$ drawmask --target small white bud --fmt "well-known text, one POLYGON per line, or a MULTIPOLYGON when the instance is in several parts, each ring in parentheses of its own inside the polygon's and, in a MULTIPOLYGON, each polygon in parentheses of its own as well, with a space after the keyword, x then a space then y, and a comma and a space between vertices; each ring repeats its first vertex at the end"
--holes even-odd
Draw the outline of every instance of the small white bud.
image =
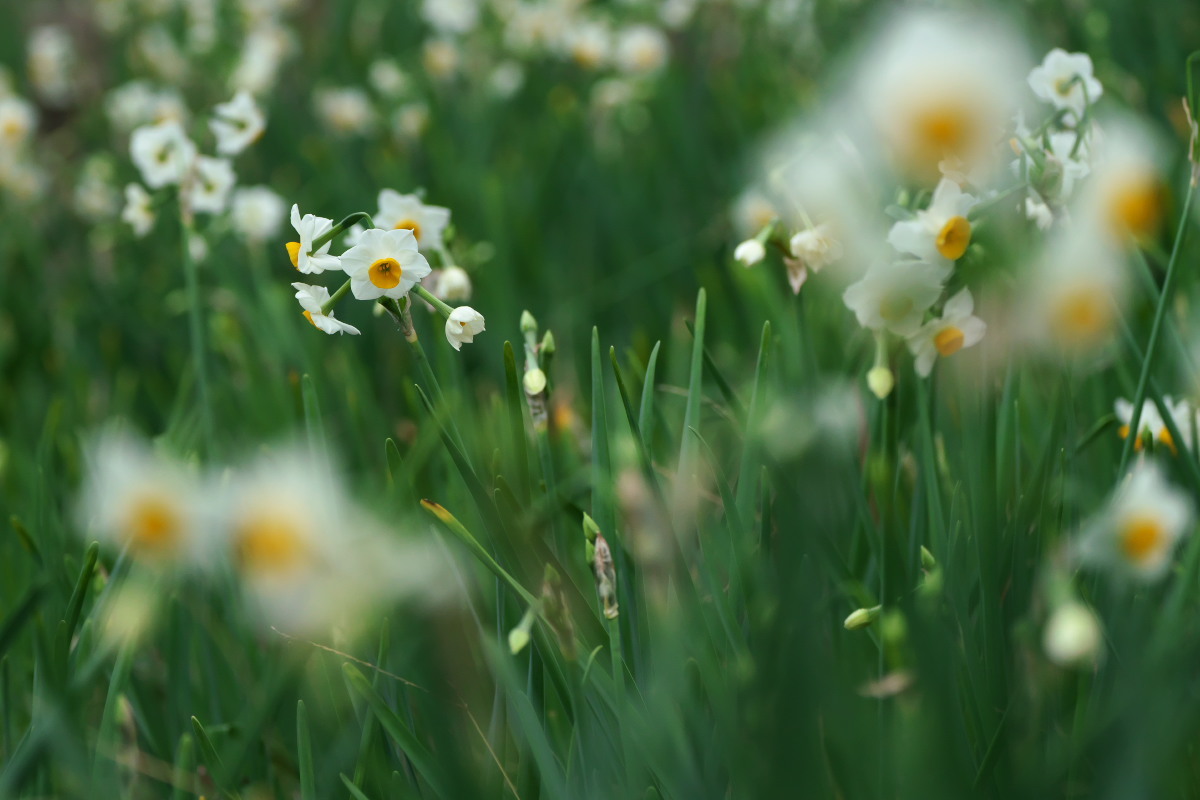
POLYGON ((756 239, 749 239, 742 242, 735 248, 734 255, 734 259, 740 263, 745 267, 751 267, 757 264, 763 260, 766 254, 764 245, 756 239))
POLYGON ((889 368, 885 366, 877 366, 869 371, 867 375, 867 382, 870 389, 875 396, 881 400, 887 397, 891 392, 894 387, 895 382, 893 374, 889 368))
POLYGON ((1043 648, 1048 658, 1057 665, 1064 667, 1078 666, 1094 663, 1099 653, 1102 636, 1100 623, 1093 611, 1082 602, 1070 601, 1057 607, 1047 621, 1043 635, 1043 648))
POLYGON ((535 395, 539 394, 545 389, 547 381, 545 374, 541 369, 536 368, 526 372, 523 377, 523 385, 526 393, 530 395, 535 395))

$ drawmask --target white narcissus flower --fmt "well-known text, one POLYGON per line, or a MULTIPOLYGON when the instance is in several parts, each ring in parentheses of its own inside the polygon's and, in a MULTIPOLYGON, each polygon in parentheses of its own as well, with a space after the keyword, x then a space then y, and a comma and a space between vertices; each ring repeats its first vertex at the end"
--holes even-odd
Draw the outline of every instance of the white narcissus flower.
POLYGON ((444 268, 438 272, 434 294, 440 299, 446 302, 464 302, 470 299, 472 291, 472 284, 468 273, 460 267, 452 265, 444 268))
POLYGON ((234 229, 247 241, 260 242, 274 239, 286 216, 286 205, 284 199, 266 186, 256 186, 236 189, 233 195, 231 206, 231 222, 234 229))
POLYGON ((143 126, 134 130, 131 137, 131 157, 148 187, 155 189, 180 182, 190 170, 196 157, 196 147, 186 134, 181 124, 175 120, 168 120, 156 124, 143 126))
POLYGON ((188 195, 192 209, 196 212, 218 214, 225 210, 229 195, 236 183, 236 177, 230 160, 200 156, 195 159, 194 169, 189 186, 188 195))
POLYGON ((608 61, 612 47, 612 34, 604 23, 592 21, 583 21, 575 24, 565 34, 564 47, 572 59, 580 66, 588 70, 600 68, 608 61))
POLYGON ((1036 196, 1031 196, 1026 198, 1023 205, 1023 210, 1026 218, 1035 223, 1036 227, 1040 230, 1045 231, 1053 226, 1055 218, 1053 212, 1046 203, 1036 196))
POLYGON ((406 229, 412 232, 420 249, 424 250, 441 248, 443 233, 450 221, 451 211, 446 208, 424 204, 416 194, 403 195, 393 189, 382 189, 378 197, 378 210, 373 219, 378 227, 384 229, 406 229))
POLYGON ((36 110, 32 104, 22 98, 14 96, 0 98, 0 150, 15 151, 28 140, 37 122, 36 110))
POLYGON ((842 296, 846 306, 855 313, 860 325, 875 331, 887 330, 904 337, 913 335, 920 329, 925 311, 940 297, 945 273, 941 266, 919 261, 882 261, 872 266, 862 279, 848 287, 842 296))
MULTIPOLYGON (((1143 404, 1138 423, 1138 429, 1134 443, 1135 450, 1140 451, 1143 447, 1145 434, 1149 434, 1152 440, 1163 444, 1173 453, 1177 454, 1176 445, 1155 403, 1147 399, 1143 404)), ((1118 398, 1114 403, 1114 412, 1120 424, 1117 432, 1123 440, 1129 436, 1133 413, 1133 404, 1123 398, 1118 398)), ((1173 419, 1182 431, 1183 427, 1180 422, 1186 422, 1186 410, 1181 420, 1172 413, 1173 419)), ((1175 412, 1172 399, 1168 396, 1163 398, 1169 409, 1175 412)))
POLYGON ((1192 524, 1193 508, 1187 494, 1170 485, 1155 461, 1142 460, 1136 465, 1116 492, 1103 513, 1093 520, 1081 547, 1082 556, 1089 562, 1114 567, 1137 578, 1148 581, 1160 578, 1168 569, 1173 552, 1179 540, 1192 524))
POLYGON ((122 220, 131 226, 136 236, 140 238, 145 236, 152 228, 156 219, 151 196, 140 184, 131 183, 126 185, 124 192, 126 202, 121 215, 122 220))
POLYGON ((970 211, 979 202, 976 198, 964 192, 954 181, 944 178, 938 184, 927 209, 917 212, 915 219, 898 221, 892 227, 887 240, 897 251, 915 256, 926 261, 935 262, 941 259, 952 262, 960 258, 965 252, 971 241, 972 228, 967 216, 970 211))
POLYGON ((313 242, 331 230, 333 226, 332 220, 308 214, 301 217, 298 205, 294 204, 291 211, 291 223, 300 237, 300 242, 289 242, 286 246, 293 266, 304 274, 319 274, 327 270, 342 268, 340 259, 328 252, 332 242, 326 242, 314 252, 313 242))
POLYGON ((658 28, 647 25, 634 25, 619 32, 616 43, 614 60, 619 70, 627 74, 645 74, 655 72, 665 65, 669 52, 669 43, 665 34, 658 28))
POLYGON ((295 296, 303 309, 303 316, 318 329, 328 334, 340 333, 361 334, 358 329, 335 318, 332 310, 327 314, 323 313, 322 307, 330 298, 330 292, 324 287, 295 282, 291 285, 297 290, 295 296))
POLYGON ((1060 48, 1054 48, 1046 55, 1041 64, 1032 69, 1028 77, 1029 86, 1037 97, 1052 104, 1057 108, 1072 112, 1077 120, 1081 118, 1088 105, 1095 103, 1103 94, 1103 87, 1093 75, 1093 64, 1087 53, 1068 53, 1060 48))
POLYGON ((747 239, 736 246, 733 255, 734 259, 745 267, 751 267, 759 263, 764 259, 766 252, 764 245, 756 239, 747 239))
POLYGON ((265 129, 265 117, 248 91, 240 90, 231 101, 214 106, 214 116, 209 121, 209 126, 217 140, 217 153, 232 156, 242 152, 259 138, 265 129))
POLYGON ((478 24, 480 12, 480 0, 423 0, 421 7, 421 15, 425 22, 439 33, 460 35, 471 32, 478 24))
POLYGON ((358 300, 373 300, 382 297, 398 299, 406 295, 412 287, 430 273, 431 269, 424 256, 418 252, 416 239, 409 229, 383 230, 376 228, 364 232, 358 244, 344 253, 341 258, 342 267, 351 279, 351 291, 358 300))
POLYGON ((790 285, 794 293, 798 294, 807 279, 809 271, 816 273, 826 266, 842 258, 843 250, 840 242, 834 237, 828 225, 820 224, 805 229, 792 236, 789 245, 792 257, 784 259, 790 285))
POLYGON ((485 330, 483 315, 469 306, 460 306, 452 311, 445 324, 445 333, 448 341, 455 350, 460 350, 463 343, 472 343, 475 336, 485 330))
POLYGON ((1197 410, 1188 400, 1172 401, 1170 397, 1164 397, 1171 418, 1184 440, 1180 443, 1184 449, 1191 449, 1197 429, 1197 425, 1200 421, 1197 410))
POLYGON ((203 492, 196 479, 175 462, 153 452, 145 441, 124 433, 109 430, 91 442, 86 451, 87 470, 80 511, 83 525, 89 535, 120 548, 127 548, 135 558, 156 565, 196 566, 208 562, 210 540, 203 501, 203 492))
POLYGON ((973 314, 974 305, 972 295, 966 287, 947 300, 941 317, 925 323, 906 343, 915 357, 915 368, 919 375, 926 377, 930 374, 934 363, 939 356, 948 357, 962 349, 970 347, 978 343, 986 333, 986 324, 973 314))
POLYGON ((343 135, 363 134, 375 123, 375 110, 368 95, 358 87, 318 89, 314 94, 313 101, 317 115, 332 132, 343 135))
POLYGON ((1077 601, 1068 601, 1056 607, 1047 622, 1043 634, 1043 649, 1048 659, 1062 668, 1094 664, 1101 652, 1102 636, 1101 626, 1094 612, 1086 605, 1077 601))

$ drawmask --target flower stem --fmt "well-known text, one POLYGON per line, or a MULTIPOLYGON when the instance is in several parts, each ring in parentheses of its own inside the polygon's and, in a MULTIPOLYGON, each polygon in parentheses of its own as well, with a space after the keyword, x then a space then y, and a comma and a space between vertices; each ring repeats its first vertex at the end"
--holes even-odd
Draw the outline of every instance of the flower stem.
POLYGON ((436 308, 443 318, 448 318, 454 309, 450 306, 434 295, 422 286, 418 284, 413 287, 413 291, 436 308))
MULTIPOLYGON (((1159 300, 1142 364, 1142 368, 1136 390, 1129 427, 1131 433, 1139 430, 1142 408, 1146 398, 1151 369, 1160 333, 1166 314, 1166 310, 1171 301, 1177 272, 1176 267, 1190 217, 1190 211, 1195 190, 1189 184, 1182 210, 1178 227, 1167 268, 1162 291, 1159 300)), ((1118 474, 1123 475, 1137 439, 1135 434, 1126 437, 1119 466, 1118 474)))
POLYGON ((365 212, 355 212, 342 219, 327 232, 313 241, 310 253, 318 250, 327 243, 331 241, 351 226, 359 222, 365 222, 366 226, 371 228, 375 227, 372 218, 365 212))
POLYGON ((333 308, 347 293, 350 289, 351 285, 351 280, 347 279, 330 297, 322 306, 321 311, 322 315, 328 315, 333 308))
POLYGON ((180 225, 182 253, 189 310, 189 325, 193 365, 197 375, 198 399, 202 429, 206 451, 211 454, 213 442, 213 421, 210 402, 204 335, 204 325, 202 301, 199 286, 198 266, 192 256, 190 241, 192 234, 192 226, 186 216, 181 215, 180 225))

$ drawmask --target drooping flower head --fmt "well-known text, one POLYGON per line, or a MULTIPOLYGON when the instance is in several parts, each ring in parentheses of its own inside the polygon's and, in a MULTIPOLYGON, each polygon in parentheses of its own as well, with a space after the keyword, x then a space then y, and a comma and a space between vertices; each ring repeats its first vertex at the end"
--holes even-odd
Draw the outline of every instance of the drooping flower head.
POLYGON ((340 333, 361 334, 358 329, 346 323, 336 319, 332 310, 327 314, 323 312, 323 305, 330 300, 330 293, 326 287, 295 282, 291 285, 297 290, 295 296, 303 310, 303 316, 315 327, 328 334, 340 333))

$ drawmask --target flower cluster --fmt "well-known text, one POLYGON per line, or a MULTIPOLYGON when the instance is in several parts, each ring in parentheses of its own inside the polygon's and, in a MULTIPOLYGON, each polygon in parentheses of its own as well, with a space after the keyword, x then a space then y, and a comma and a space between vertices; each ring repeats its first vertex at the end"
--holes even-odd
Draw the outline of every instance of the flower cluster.
POLYGON ((471 282, 463 268, 453 264, 444 237, 451 218, 449 209, 424 203, 419 196, 384 188, 378 196, 378 211, 371 217, 363 213, 352 215, 336 225, 332 219, 301 213, 297 205, 292 206, 291 222, 299 240, 285 245, 292 265, 298 272, 308 275, 342 271, 347 276, 343 285, 331 295, 326 287, 299 282, 292 283, 306 319, 323 332, 360 334, 360 330, 334 317, 333 307, 349 291, 356 299, 376 302, 395 316, 411 341, 417 337, 408 320, 411 313, 410 293, 414 291, 441 314, 445 321, 445 336, 456 351, 486 329, 483 315, 466 305, 452 308, 444 301, 469 298, 471 282), (349 247, 340 256, 329 252, 336 238, 345 232, 349 247), (427 259, 432 258, 442 267, 435 273, 427 259), (432 290, 421 283, 429 278, 432 290))
POLYGON ((262 455, 248 463, 202 475, 130 435, 111 431, 95 438, 88 450, 88 471, 79 511, 84 532, 130 556, 145 573, 164 579, 197 576, 216 581, 231 573, 236 576, 245 599, 263 625, 297 633, 316 633, 357 617, 374 605, 407 596, 435 596, 445 566, 429 547, 401 539, 351 501, 325 460, 299 445, 262 455))

